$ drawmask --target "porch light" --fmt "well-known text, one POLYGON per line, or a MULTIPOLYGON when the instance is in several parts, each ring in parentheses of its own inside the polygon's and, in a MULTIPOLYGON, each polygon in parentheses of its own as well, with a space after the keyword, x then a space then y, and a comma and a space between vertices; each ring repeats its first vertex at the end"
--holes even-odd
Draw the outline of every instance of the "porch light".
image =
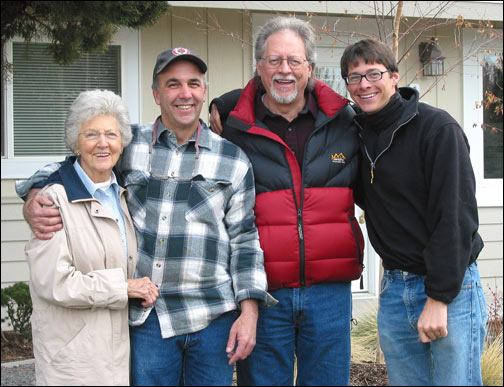
POLYGON ((432 39, 428 42, 420 43, 419 48, 419 52, 420 60, 423 65, 423 76, 442 76, 444 73, 444 57, 438 47, 434 38, 430 38, 432 39))

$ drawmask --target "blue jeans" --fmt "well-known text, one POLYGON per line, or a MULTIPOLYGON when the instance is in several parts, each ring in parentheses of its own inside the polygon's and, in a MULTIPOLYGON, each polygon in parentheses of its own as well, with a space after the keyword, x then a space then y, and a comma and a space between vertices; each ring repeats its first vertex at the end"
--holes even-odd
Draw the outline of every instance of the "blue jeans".
POLYGON ((448 336, 428 343, 418 343, 417 323, 427 299, 424 284, 424 277, 398 270, 385 270, 381 286, 380 304, 378 316, 378 323, 380 344, 384 354, 391 385, 445 386, 456 385, 482 385, 480 360, 485 338, 487 314, 485 300, 477 265, 474 263, 467 268, 461 289, 458 295, 448 306, 448 336))
POLYGON ((226 351, 226 347, 230 330, 238 315, 236 311, 226 313, 215 320, 206 328, 197 332, 173 337, 166 339, 162 338, 157 315, 154 308, 143 325, 135 327, 130 327, 132 385, 139 386, 176 386, 180 385, 201 386, 218 386, 231 385, 234 367, 229 365, 226 351))
POLYGON ((292 386, 294 377, 294 361, 297 356, 297 384, 306 386, 349 385, 350 356, 351 293, 350 283, 328 283, 299 288, 285 288, 269 292, 280 302, 276 306, 268 308, 260 307, 255 348, 247 359, 237 362, 237 371, 238 385, 261 386, 292 386))

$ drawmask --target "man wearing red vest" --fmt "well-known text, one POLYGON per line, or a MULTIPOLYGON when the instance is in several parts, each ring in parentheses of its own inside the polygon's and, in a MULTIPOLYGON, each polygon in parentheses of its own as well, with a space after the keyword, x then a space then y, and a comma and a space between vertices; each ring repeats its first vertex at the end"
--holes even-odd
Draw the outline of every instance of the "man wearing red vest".
POLYGON ((222 127, 215 120, 212 129, 245 150, 253 165, 256 190, 256 223, 264 252, 269 291, 280 302, 274 308, 260 308, 255 349, 247 359, 237 363, 238 385, 293 385, 294 359, 297 358, 297 385, 347 385, 349 381, 350 360, 351 282, 361 276, 363 245, 362 235, 354 216, 353 190, 359 167, 359 141, 353 122, 354 113, 347 100, 334 92, 330 87, 312 78, 315 61, 315 33, 308 23, 294 18, 278 17, 262 27, 257 37, 255 51, 257 67, 255 76, 242 91, 237 104, 238 91, 228 93, 213 102, 223 113, 235 107, 222 127))

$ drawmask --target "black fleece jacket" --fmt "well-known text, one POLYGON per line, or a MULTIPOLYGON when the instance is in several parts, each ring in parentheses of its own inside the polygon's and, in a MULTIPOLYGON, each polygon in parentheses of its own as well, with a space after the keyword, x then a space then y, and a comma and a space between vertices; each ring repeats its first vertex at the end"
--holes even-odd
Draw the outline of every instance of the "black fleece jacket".
POLYGON ((445 111, 418 102, 418 93, 412 88, 401 88, 391 99, 388 105, 378 113, 370 115, 361 112, 354 119, 360 129, 361 144, 363 155, 361 166, 361 179, 367 227, 371 243, 383 260, 384 267, 389 270, 398 269, 425 276, 425 285, 427 296, 449 304, 459 293, 467 265, 475 261, 483 246, 482 240, 478 233, 478 210, 475 195, 475 179, 469 156, 469 147, 467 139, 458 123, 445 111))

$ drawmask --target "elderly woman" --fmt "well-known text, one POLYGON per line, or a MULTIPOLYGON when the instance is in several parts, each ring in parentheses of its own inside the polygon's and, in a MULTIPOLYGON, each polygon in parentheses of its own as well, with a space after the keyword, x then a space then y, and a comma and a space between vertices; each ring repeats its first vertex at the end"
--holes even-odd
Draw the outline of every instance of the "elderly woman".
POLYGON ((94 90, 81 93, 70 108, 66 122, 65 143, 74 153, 57 172, 51 175, 41 193, 51 198, 60 212, 64 227, 49 240, 40 240, 32 236, 25 249, 30 271, 30 287, 33 304, 32 326, 37 385, 129 385, 129 359, 128 298, 142 298, 144 307, 152 305, 158 295, 158 290, 148 278, 130 279, 135 271, 137 248, 134 227, 127 209, 124 189, 118 185, 112 169, 132 137, 127 111, 120 97, 109 91, 94 90))

